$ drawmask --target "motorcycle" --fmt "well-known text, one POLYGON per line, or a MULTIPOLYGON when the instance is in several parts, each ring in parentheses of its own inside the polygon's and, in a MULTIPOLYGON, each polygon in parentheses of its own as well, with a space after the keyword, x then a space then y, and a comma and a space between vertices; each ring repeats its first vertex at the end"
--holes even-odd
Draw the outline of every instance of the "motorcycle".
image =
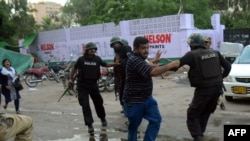
MULTIPOLYGON (((66 82, 68 79, 70 71, 70 69, 72 66, 72 62, 71 60, 73 59, 73 55, 71 53, 70 57, 71 56, 69 61, 67 62, 64 61, 64 59, 59 63, 55 65, 51 65, 51 67, 56 74, 59 81, 61 80, 63 84, 64 88, 67 88, 67 82, 66 82)), ((54 80, 52 76, 50 75, 51 76, 47 76, 49 80, 54 80)))
POLYGON ((101 68, 101 75, 98 81, 99 91, 102 92, 106 90, 109 92, 110 92, 114 91, 115 87, 114 81, 114 77, 113 68, 101 68))
POLYGON ((48 77, 45 77, 51 75, 59 84, 60 80, 57 77, 55 73, 51 67, 47 66, 42 66, 44 67, 37 68, 33 68, 25 70, 24 74, 25 76, 25 82, 27 86, 32 87, 36 87, 38 83, 44 81, 42 80, 48 77))

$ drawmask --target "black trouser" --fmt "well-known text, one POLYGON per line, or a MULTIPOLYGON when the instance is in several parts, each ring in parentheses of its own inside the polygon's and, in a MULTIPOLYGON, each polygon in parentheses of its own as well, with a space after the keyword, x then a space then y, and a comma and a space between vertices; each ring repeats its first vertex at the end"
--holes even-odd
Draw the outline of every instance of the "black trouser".
POLYGON ((123 100, 123 96, 125 84, 125 78, 121 78, 120 82, 119 93, 119 97, 120 103, 123 107, 124 103, 123 100))
POLYGON ((94 122, 90 106, 89 100, 89 96, 90 96, 93 102, 96 112, 97 116, 101 119, 104 119, 106 115, 105 110, 103 104, 103 99, 101 95, 100 94, 99 89, 97 83, 95 84, 90 85, 92 86, 88 86, 80 84, 80 86, 78 83, 78 99, 79 103, 82 107, 83 117, 84 117, 85 125, 89 125, 93 123, 94 122))
POLYGON ((202 136, 206 129, 207 123, 209 119, 210 114, 214 112, 217 106, 217 102, 218 98, 222 92, 222 86, 211 86, 213 87, 201 88, 196 88, 195 91, 192 101, 187 111, 187 126, 190 133, 192 137, 198 136, 202 136))

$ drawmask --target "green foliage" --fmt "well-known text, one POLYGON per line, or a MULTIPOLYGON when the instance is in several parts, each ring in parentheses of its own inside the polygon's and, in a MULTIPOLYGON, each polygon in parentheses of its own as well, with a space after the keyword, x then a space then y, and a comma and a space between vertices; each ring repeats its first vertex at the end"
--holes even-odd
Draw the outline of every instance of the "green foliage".
POLYGON ((183 9, 184 13, 192 13, 194 16, 194 22, 196 27, 203 29, 207 28, 211 28, 211 21, 210 19, 213 13, 213 12, 209 6, 208 1, 206 0, 199 0, 199 2, 192 0, 184 0, 183 3, 183 9))
POLYGON ((4 0, 3 0, 1 1, 0 2, 0 16, 1 16, 3 20, 3 24, 1 28, 0 29, 1 36, 0 37, 0 41, 4 41, 8 43, 13 46, 17 46, 18 44, 18 40, 24 38, 30 33, 34 32, 35 28, 35 21, 33 17, 33 16, 26 14, 30 11, 29 10, 27 6, 27 2, 24 0, 9 0, 7 4, 4 0))
POLYGON ((210 19, 213 13, 221 13, 221 23, 225 25, 226 28, 250 28, 250 7, 249 0, 173 0, 69 0, 62 9, 62 16, 56 17, 48 17, 44 18, 41 24, 37 25, 33 17, 27 13, 36 10, 27 8, 27 0, 0 0, 0 16, 3 20, 2 26, 0 29, 1 36, 0 37, 0 41, 5 41, 11 45, 16 46, 19 39, 24 38, 29 34, 35 32, 58 29, 64 27, 70 27, 75 24, 82 25, 100 24, 101 23, 113 22, 118 25, 120 21, 142 18, 148 18, 179 14, 182 13, 192 13, 194 16, 194 22, 196 27, 202 29, 207 28, 211 28, 211 21, 210 19), (230 8, 232 12, 228 12, 230 8))
POLYGON ((38 24, 39 31, 45 31, 54 30, 62 28, 62 26, 61 25, 54 22, 52 18, 47 17, 43 18, 43 19, 40 24, 38 24))
POLYGON ((188 13, 194 13, 196 18, 194 23, 197 23, 197 27, 202 28, 206 28, 211 27, 210 22, 210 18, 213 12, 210 8, 207 0, 200 0, 198 4, 196 1, 190 0, 186 0, 182 3, 180 3, 180 0, 90 0, 80 0, 82 1, 74 0, 70 0, 63 9, 64 9, 64 13, 68 11, 72 16, 72 10, 75 12, 76 18, 75 22, 81 25, 97 24, 109 22, 113 22, 117 24, 121 21, 142 18, 149 18, 177 14, 181 7, 183 6, 183 12, 188 13), (80 5, 81 9, 78 9, 80 5))

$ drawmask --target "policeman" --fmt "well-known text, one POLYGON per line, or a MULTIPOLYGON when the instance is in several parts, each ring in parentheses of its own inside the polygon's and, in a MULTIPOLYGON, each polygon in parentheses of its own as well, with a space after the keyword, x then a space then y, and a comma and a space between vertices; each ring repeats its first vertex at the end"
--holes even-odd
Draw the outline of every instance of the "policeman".
POLYGON ((191 87, 195 87, 194 95, 191 103, 187 111, 187 126, 189 131, 191 135, 194 139, 194 141, 202 141, 202 136, 206 129, 207 124, 210 114, 214 112, 216 108, 217 104, 218 97, 223 93, 222 88, 223 82, 223 78, 227 76, 231 69, 231 64, 223 58, 221 54, 217 51, 206 48, 203 37, 197 33, 192 33, 188 39, 188 43, 191 49, 192 50, 188 52, 182 57, 178 60, 172 62, 168 64, 170 68, 178 68, 184 65, 189 65, 190 69, 188 73, 188 77, 190 82, 191 87))
POLYGON ((127 40, 125 39, 121 39, 122 44, 125 46, 129 46, 129 44, 127 40))
POLYGON ((88 126, 88 131, 91 135, 92 134, 94 133, 93 122, 94 122, 89 102, 89 96, 90 96, 94 104, 97 115, 101 120, 102 126, 107 126, 106 115, 105 110, 103 104, 103 99, 101 95, 100 96, 99 88, 97 82, 100 76, 100 66, 107 67, 111 67, 117 65, 117 63, 112 63, 108 64, 102 60, 99 56, 95 55, 96 51, 97 51, 97 47, 94 43, 90 42, 86 44, 86 49, 83 56, 79 57, 74 66, 71 70, 69 81, 69 86, 71 86, 73 82, 73 77, 76 72, 77 72, 77 81, 78 95, 78 99, 79 103, 82 108, 83 115, 85 124, 86 125, 88 126))
MULTIPOLYGON (((125 84, 125 79, 126 75, 125 69, 126 71, 126 64, 127 60, 133 53, 131 48, 128 44, 127 40, 119 38, 120 37, 112 37, 110 41, 110 47, 113 48, 115 53, 114 62, 120 63, 120 65, 115 67, 114 66, 115 82, 115 88, 118 92, 119 94, 119 98, 120 104, 122 107, 123 110, 123 91, 125 84)), ((123 113, 124 111, 122 110, 121 112, 123 113)))

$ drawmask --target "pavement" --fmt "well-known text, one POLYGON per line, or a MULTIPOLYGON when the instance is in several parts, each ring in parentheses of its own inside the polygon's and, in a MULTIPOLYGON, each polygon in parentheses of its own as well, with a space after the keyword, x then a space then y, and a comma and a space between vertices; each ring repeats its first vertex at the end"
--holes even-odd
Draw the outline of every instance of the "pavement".
MULTIPOLYGON (((64 90, 62 83, 57 83, 54 81, 45 80, 36 87, 34 88, 29 88, 22 82, 25 88, 21 92, 21 96, 20 109, 22 114, 30 116, 34 119, 34 141, 126 141, 127 135, 127 130, 126 119, 120 111, 122 110, 118 100, 116 100, 114 92, 103 92, 101 93, 104 99, 104 104, 106 112, 108 124, 106 128, 102 127, 100 121, 97 117, 91 100, 92 113, 95 121, 93 125, 95 129, 95 134, 91 137, 87 132, 87 128, 84 124, 83 120, 82 111, 75 96, 66 95, 58 102, 59 97, 61 96, 64 90)), ((157 141, 193 141, 187 129, 186 122, 186 111, 192 98, 194 89, 190 87, 185 72, 177 72, 175 73, 168 73, 164 80, 160 77, 153 77, 154 85, 153 96, 157 99, 160 111, 163 119, 157 141)), ((223 128, 224 124, 237 123, 249 123, 249 118, 250 116, 249 111, 242 111, 240 117, 238 112, 227 110, 222 112, 219 108, 210 117, 204 139, 206 141, 223 141, 223 128)), ((138 131, 138 141, 142 141, 147 124, 147 121, 143 120, 138 131)), ((13 101, 9 106, 7 110, 0 108, 0 112, 15 113, 13 101)))

